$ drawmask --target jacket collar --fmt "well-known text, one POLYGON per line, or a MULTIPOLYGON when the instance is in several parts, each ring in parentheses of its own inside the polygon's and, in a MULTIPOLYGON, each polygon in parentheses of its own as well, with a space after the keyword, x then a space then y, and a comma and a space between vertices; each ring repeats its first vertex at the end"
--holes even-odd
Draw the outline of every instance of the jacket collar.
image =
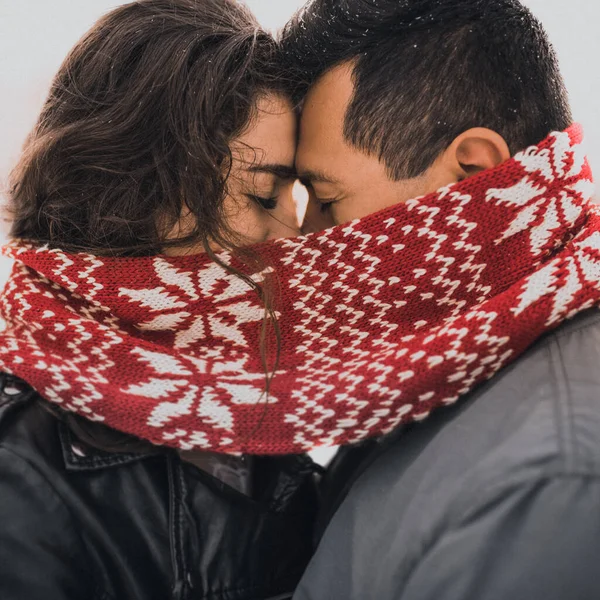
POLYGON ((165 455, 168 451, 162 448, 157 447, 155 451, 143 453, 129 453, 107 452, 96 448, 79 440, 65 423, 59 423, 59 437, 65 465, 68 471, 93 471, 116 467, 143 461, 149 458, 161 455, 165 455))
MULTIPOLYGON (((142 461, 160 455, 165 455, 170 450, 156 446, 155 450, 143 453, 124 453, 103 451, 81 441, 64 422, 58 421, 58 433, 65 466, 67 470, 76 471, 97 470, 120 466, 142 461)), ((17 377, 8 373, 0 371, 0 414, 19 404, 36 400, 44 401, 34 389, 24 381, 17 377)))

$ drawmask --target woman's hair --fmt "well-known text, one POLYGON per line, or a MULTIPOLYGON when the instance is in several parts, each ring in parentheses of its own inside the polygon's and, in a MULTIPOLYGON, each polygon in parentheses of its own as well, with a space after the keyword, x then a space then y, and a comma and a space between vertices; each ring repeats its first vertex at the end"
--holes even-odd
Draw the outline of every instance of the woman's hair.
MULTIPOLYGON (((245 274, 222 263, 210 249, 209 242, 239 253, 247 263, 259 260, 239 247, 235 234, 228 227, 223 207, 232 160, 230 143, 252 123, 259 98, 268 93, 286 94, 277 43, 271 35, 260 29, 251 12, 235 0, 140 0, 120 7, 106 15, 78 42, 58 71, 36 126, 27 139, 21 160, 11 174, 9 200, 10 236, 70 252, 117 256, 144 256, 158 254, 168 247, 202 244, 209 255, 226 269, 233 271, 259 293, 266 307, 261 337, 261 352, 265 368, 267 395, 274 366, 268 364, 267 343, 273 330, 279 347, 280 336, 267 287, 263 289, 245 274), (176 240, 166 238, 187 211, 193 216, 193 228, 176 240)), ((73 429, 79 433, 89 428, 82 420, 69 416, 73 429)), ((90 432, 86 440, 107 439, 108 433, 90 432)), ((110 447, 120 446, 120 440, 111 440, 110 447)))
POLYGON ((232 237, 223 214, 223 202, 231 159, 230 144, 251 122, 258 97, 269 92, 284 92, 276 42, 271 35, 260 29, 251 13, 236 0, 142 0, 120 7, 106 15, 78 42, 60 68, 38 121, 26 143, 21 159, 11 175, 9 201, 11 236, 71 251, 116 256, 153 255, 168 246, 185 246, 213 240, 223 247, 231 247, 232 237), (176 241, 165 239, 187 208, 196 219, 194 229, 176 241))

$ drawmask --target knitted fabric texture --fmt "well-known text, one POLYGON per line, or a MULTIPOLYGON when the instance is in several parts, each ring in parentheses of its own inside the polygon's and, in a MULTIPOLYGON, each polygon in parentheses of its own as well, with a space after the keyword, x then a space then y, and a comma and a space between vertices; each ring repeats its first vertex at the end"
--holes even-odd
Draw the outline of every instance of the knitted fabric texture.
MULTIPOLYGON (((204 255, 182 257, 102 258, 13 242, 3 250, 17 261, 0 301, 5 330, 0 335, 0 368, 24 379, 48 401, 93 420, 158 444, 186 450, 203 449, 227 453, 277 454, 307 451, 323 445, 345 444, 389 432, 403 423, 423 420, 436 408, 452 404, 514 360, 544 333, 600 301, 600 212, 590 202, 593 190, 589 165, 582 151, 580 127, 574 126, 521 153, 499 167, 433 193, 321 233, 256 246, 266 266, 251 275, 256 282, 273 286, 282 339, 279 367, 267 396, 259 343, 264 307, 255 290, 204 255)), ((219 257, 237 269, 245 266, 225 252, 219 257)), ((272 337, 268 348, 272 362, 275 353, 272 337)))

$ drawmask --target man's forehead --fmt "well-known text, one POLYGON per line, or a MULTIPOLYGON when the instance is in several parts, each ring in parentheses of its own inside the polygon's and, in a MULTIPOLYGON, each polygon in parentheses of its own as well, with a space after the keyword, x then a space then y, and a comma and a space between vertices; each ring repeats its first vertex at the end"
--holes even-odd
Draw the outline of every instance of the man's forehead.
POLYGON ((348 62, 330 70, 321 77, 308 92, 302 111, 298 151, 296 159, 297 168, 301 177, 314 182, 335 183, 337 177, 330 171, 336 171, 335 165, 343 159, 343 155, 348 149, 344 136, 344 122, 347 108, 353 94, 352 66, 348 62))
POLYGON ((306 115, 307 119, 321 118, 333 122, 343 123, 347 108, 354 94, 353 69, 353 63, 343 63, 331 69, 321 76, 309 90, 303 107, 302 116, 306 115))

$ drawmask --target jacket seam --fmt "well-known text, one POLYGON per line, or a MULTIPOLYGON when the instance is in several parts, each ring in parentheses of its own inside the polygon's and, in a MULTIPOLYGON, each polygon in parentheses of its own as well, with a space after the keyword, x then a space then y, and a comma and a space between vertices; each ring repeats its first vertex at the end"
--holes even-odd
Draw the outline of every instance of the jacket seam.
MULTIPOLYGON (((19 453, 7 447, 3 444, 0 444, 0 451, 4 451, 8 454, 13 456, 20 460, 39 476, 46 484, 47 488, 51 490, 52 494, 57 497, 71 519, 72 527, 76 537, 79 541, 81 548, 86 550, 86 556, 89 556, 88 548, 77 526, 74 525, 79 522, 74 516, 71 510, 61 495, 43 472, 27 458, 19 453)), ((93 579, 94 597, 97 595, 97 592, 100 588, 98 579, 93 570, 85 570, 85 573, 93 579)), ((100 597, 101 600, 110 600, 106 595, 100 597)))
POLYGON ((525 487, 533 488, 539 485, 547 485, 553 481, 568 480, 588 480, 600 483, 600 473, 570 471, 540 474, 535 476, 523 477, 501 482, 495 481, 481 489, 476 502, 474 502, 452 518, 449 526, 444 528, 424 544, 420 552, 413 558, 404 578, 403 589, 408 585, 417 567, 432 550, 448 535, 457 529, 460 524, 468 520, 470 514, 477 514, 481 507, 487 504, 497 496, 500 490, 511 490, 510 494, 514 493, 515 489, 525 487))
MULTIPOLYGON (((575 418, 573 408, 573 397, 571 383, 568 375, 562 347, 556 339, 555 345, 559 360, 558 367, 562 376, 562 386, 564 390, 564 411, 567 418, 563 427, 563 431, 569 435, 566 441, 569 447, 565 449, 564 457, 567 470, 572 471, 576 463, 575 459, 579 448, 577 442, 577 437, 575 431, 575 418)), ((560 402, 559 397, 556 402, 560 402)))
POLYGON ((551 344, 547 345, 547 350, 553 386, 556 392, 553 402, 554 425, 559 445, 559 453, 565 469, 568 471, 573 468, 572 451, 573 446, 572 439, 572 415, 569 409, 569 400, 570 396, 568 387, 566 387, 566 376, 562 362, 562 355, 560 351, 560 345, 557 339, 553 339, 551 344))
POLYGON ((167 459, 167 467, 169 491, 169 538, 173 578, 172 592, 174 596, 177 595, 178 600, 185 597, 186 590, 180 587, 188 584, 185 580, 187 574, 186 569, 182 535, 183 525, 181 515, 181 506, 182 498, 179 497, 178 483, 180 475, 177 471, 178 465, 173 455, 169 455, 167 459))

